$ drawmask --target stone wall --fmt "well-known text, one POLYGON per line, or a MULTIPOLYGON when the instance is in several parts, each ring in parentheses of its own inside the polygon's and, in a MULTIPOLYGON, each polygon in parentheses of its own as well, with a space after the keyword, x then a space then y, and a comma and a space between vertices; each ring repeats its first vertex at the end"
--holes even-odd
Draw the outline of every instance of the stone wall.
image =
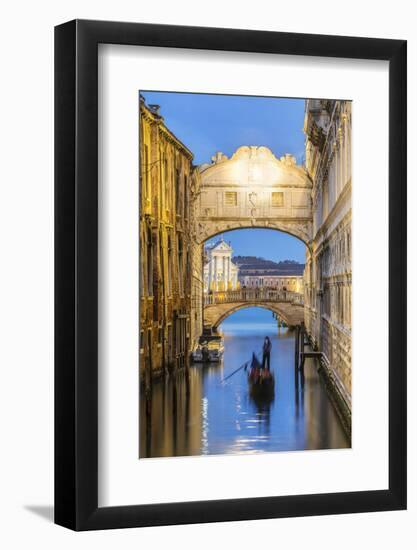
POLYGON ((203 245, 194 242, 192 245, 192 263, 191 265, 192 281, 190 301, 191 305, 191 316, 190 351, 196 348, 200 337, 203 331, 203 288, 204 284, 202 268, 203 264, 203 245))

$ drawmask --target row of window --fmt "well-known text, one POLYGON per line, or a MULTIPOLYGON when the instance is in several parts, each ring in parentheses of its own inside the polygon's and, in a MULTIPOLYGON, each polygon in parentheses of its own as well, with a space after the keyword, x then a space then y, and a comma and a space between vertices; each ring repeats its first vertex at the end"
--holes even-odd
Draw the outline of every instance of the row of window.
MULTIPOLYGON (((180 369, 185 365, 188 349, 189 327, 189 318, 182 316, 177 316, 174 322, 174 331, 172 323, 166 324, 166 349, 168 365, 173 365, 175 361, 180 369)), ((140 331, 140 350, 149 352, 146 355, 149 361, 152 361, 152 353, 154 338, 154 330, 151 328, 140 331)), ((158 326, 157 333, 157 339, 156 343, 161 346, 164 342, 164 330, 162 326, 158 326)))
POLYGON ((331 285, 325 285, 323 292, 323 306, 322 313, 327 316, 336 323, 345 326, 351 326, 351 289, 350 285, 343 284, 331 285))
POLYGON ((159 202, 159 215, 162 216, 164 208, 170 210, 171 206, 175 204, 176 214, 182 216, 188 217, 188 213, 187 206, 189 202, 189 176, 183 172, 175 159, 175 153, 173 153, 173 162, 169 164, 167 154, 160 150, 159 157, 159 161, 151 162, 148 145, 144 143, 141 149, 142 153, 141 164, 142 162, 142 184, 145 198, 151 200, 151 194, 152 177, 159 168, 159 196, 161 199, 159 202), (171 196, 175 191, 175 197, 171 196))
POLYGON ((322 253, 319 258, 319 276, 323 277, 332 275, 331 271, 337 266, 339 270, 351 260, 351 234, 349 229, 347 231, 340 233, 336 238, 331 240, 322 253))
POLYGON ((334 138, 334 143, 339 143, 333 152, 329 165, 327 177, 323 180, 321 195, 321 200, 315 213, 315 228, 319 227, 331 211, 344 187, 351 177, 351 132, 350 123, 344 120, 340 122, 342 133, 341 138, 336 138, 339 130, 335 127, 333 128, 334 138))
MULTIPOLYGON (((271 192, 271 207, 280 207, 284 206, 284 192, 271 192)), ((229 191, 224 192, 224 202, 225 206, 230 206, 232 207, 237 206, 237 192, 229 191)))
MULTIPOLYGON (((155 245, 151 230, 148 228, 146 232, 146 237, 141 250, 142 261, 141 262, 141 295, 153 296, 154 292, 154 286, 157 285, 159 280, 164 280, 166 287, 166 295, 171 297, 173 290, 174 251, 171 235, 167 235, 167 246, 164 250, 162 235, 159 239, 160 252, 158 268, 160 275, 156 272, 154 259, 155 255, 155 245), (167 269, 167 275, 165 278, 165 264, 167 269)), ((182 236, 178 233, 177 238, 177 250, 176 267, 178 275, 178 293, 184 294, 184 284, 187 288, 191 277, 190 254, 189 250, 184 250, 184 245, 182 236)))

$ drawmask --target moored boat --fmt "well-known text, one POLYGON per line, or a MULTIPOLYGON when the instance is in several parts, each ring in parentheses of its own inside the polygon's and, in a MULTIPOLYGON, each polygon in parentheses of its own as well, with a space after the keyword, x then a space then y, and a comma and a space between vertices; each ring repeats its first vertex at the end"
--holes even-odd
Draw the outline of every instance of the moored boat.
POLYGON ((191 356, 192 362, 200 362, 204 363, 211 362, 220 362, 222 358, 224 352, 223 339, 220 337, 212 337, 207 341, 205 340, 199 343, 198 347, 192 352, 191 356))

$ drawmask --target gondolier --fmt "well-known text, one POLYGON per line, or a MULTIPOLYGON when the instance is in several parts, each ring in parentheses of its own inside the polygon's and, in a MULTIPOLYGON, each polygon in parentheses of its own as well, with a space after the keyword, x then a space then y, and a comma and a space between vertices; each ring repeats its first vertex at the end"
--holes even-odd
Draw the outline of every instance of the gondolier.
POLYGON ((270 355, 272 347, 272 344, 268 336, 266 336, 264 342, 263 347, 263 351, 262 368, 266 368, 270 371, 270 355))

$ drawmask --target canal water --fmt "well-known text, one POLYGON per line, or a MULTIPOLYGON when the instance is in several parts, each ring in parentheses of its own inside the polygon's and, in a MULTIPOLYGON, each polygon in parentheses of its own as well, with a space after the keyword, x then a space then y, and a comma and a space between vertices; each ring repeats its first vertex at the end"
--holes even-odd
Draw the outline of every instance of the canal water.
POLYGON ((286 328, 279 328, 270 311, 260 308, 251 308, 237 312, 226 319, 220 327, 224 335, 225 353, 221 364, 212 363, 206 366, 195 364, 190 369, 189 384, 184 374, 178 375, 175 381, 172 377, 153 383, 152 396, 147 408, 143 394, 140 399, 140 458, 171 456, 256 453, 313 449, 332 449, 349 447, 350 443, 331 402, 313 359, 306 359, 304 377, 294 375, 294 333, 286 328), (248 360, 254 351, 259 353, 266 334, 272 341, 271 368, 275 377, 275 394, 262 398, 252 396, 249 390, 246 373, 243 368, 224 382, 221 381, 248 360))

